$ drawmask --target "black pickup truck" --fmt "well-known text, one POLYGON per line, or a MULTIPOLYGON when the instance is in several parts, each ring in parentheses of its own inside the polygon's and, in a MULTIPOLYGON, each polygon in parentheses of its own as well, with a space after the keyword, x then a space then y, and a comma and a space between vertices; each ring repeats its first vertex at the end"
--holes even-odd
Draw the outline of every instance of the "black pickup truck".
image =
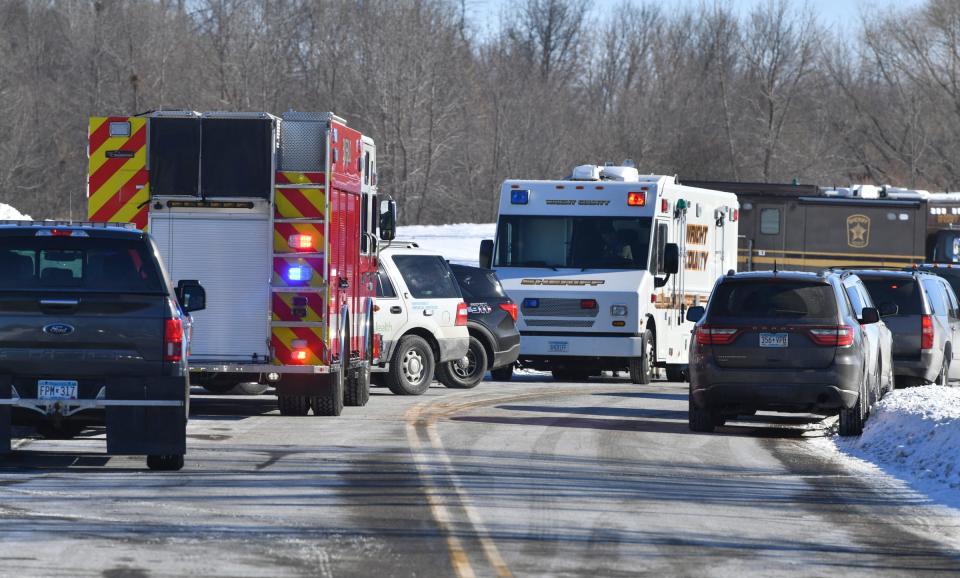
POLYGON ((198 282, 183 282, 174 290, 149 234, 117 225, 0 221, 0 453, 11 452, 11 425, 34 426, 41 435, 60 438, 71 437, 88 425, 106 425, 107 454, 146 455, 149 469, 178 471, 184 464, 189 396, 187 357, 189 330, 188 312, 205 308, 205 294, 198 282))

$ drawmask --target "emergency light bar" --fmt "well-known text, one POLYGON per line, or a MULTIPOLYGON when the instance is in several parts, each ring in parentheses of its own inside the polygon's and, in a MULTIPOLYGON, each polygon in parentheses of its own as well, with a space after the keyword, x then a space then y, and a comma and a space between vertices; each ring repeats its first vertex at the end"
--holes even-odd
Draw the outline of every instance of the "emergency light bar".
POLYGON ((645 206, 646 202, 646 192, 629 192, 627 196, 627 202, 628 206, 645 206))
POLYGON ((305 282, 310 280, 312 276, 312 268, 306 265, 296 265, 290 267, 287 271, 287 279, 292 282, 305 282))
POLYGON ((529 196, 530 190, 511 190, 511 204, 518 205, 527 205, 529 202, 529 196))
POLYGON ((288 237, 288 244, 291 248, 300 250, 311 249, 314 247, 313 242, 313 236, 306 234, 293 234, 288 237))

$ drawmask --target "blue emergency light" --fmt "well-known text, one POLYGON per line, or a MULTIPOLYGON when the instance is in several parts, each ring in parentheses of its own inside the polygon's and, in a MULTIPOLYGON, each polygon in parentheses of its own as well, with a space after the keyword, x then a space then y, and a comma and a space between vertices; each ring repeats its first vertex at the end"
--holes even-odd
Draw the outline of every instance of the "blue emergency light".
POLYGON ((538 308, 540 303, 538 298, 526 298, 523 302, 523 308, 538 308))
POLYGON ((511 204, 518 205, 527 205, 529 201, 529 190, 511 190, 511 204))
POLYGON ((290 267, 287 271, 287 277, 290 282, 302 282, 309 281, 312 274, 312 270, 309 266, 303 265, 296 265, 290 267))

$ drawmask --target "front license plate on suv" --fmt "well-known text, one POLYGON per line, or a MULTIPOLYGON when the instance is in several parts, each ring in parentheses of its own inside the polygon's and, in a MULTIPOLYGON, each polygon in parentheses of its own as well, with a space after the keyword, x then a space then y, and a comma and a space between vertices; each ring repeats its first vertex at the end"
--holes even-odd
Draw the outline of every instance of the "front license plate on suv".
POLYGON ((564 341, 549 341, 549 352, 567 352, 569 348, 569 343, 564 341))
POLYGON ((45 400, 59 400, 78 399, 78 382, 74 380, 38 380, 38 399, 45 400))
POLYGON ((759 343, 760 347, 775 348, 784 348, 788 347, 788 333, 761 333, 759 343))

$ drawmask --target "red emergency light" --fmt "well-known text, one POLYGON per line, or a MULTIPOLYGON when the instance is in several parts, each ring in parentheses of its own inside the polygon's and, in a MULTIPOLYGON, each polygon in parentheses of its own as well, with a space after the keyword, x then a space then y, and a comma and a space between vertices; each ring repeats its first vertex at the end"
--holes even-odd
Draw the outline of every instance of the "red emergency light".
POLYGON ((667 213, 669 210, 669 205, 667 200, 665 199, 661 199, 661 207, 660 209, 662 213, 667 213))
POLYGON ((313 236, 308 234, 293 234, 288 237, 288 245, 292 248, 298 250, 305 250, 314 248, 313 236))
POLYGON ((628 206, 645 206, 646 202, 646 192, 629 192, 627 198, 627 202, 628 206))
POLYGON ((596 309, 598 306, 597 301, 593 299, 582 299, 580 302, 581 309, 596 309))

